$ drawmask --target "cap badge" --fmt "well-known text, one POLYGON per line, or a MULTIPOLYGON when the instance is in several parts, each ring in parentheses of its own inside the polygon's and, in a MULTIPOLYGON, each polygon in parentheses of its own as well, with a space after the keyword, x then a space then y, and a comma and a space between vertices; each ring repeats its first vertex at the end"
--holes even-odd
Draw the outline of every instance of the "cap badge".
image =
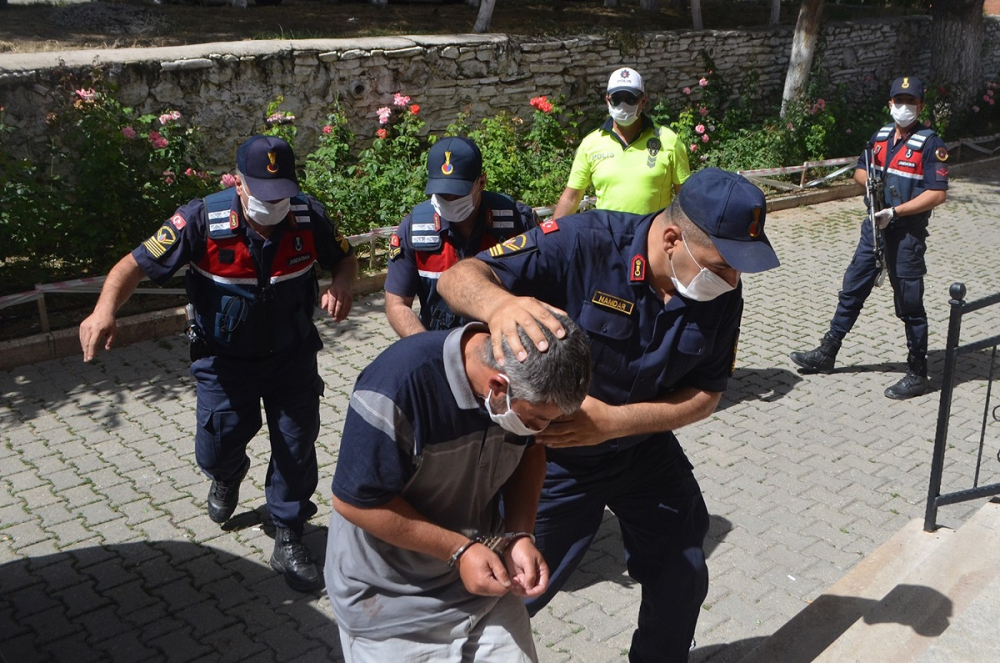
POLYGON ((753 209, 754 219, 748 228, 748 233, 751 238, 755 239, 759 237, 761 233, 761 225, 760 216, 761 210, 758 206, 753 209))
POLYGON ((645 274, 646 262, 643 256, 638 254, 632 258, 630 281, 635 282, 641 282, 645 280, 645 274))
POLYGON ((268 157, 270 162, 267 167, 267 171, 273 174, 278 172, 278 167, 276 164, 276 159, 277 155, 275 151, 268 151, 268 157))
POLYGON ((450 162, 452 152, 448 151, 445 151, 445 160, 441 167, 441 172, 447 176, 452 174, 454 170, 454 166, 450 162))
POLYGON ((910 87, 908 77, 904 77, 901 86, 902 89, 907 89, 910 87))

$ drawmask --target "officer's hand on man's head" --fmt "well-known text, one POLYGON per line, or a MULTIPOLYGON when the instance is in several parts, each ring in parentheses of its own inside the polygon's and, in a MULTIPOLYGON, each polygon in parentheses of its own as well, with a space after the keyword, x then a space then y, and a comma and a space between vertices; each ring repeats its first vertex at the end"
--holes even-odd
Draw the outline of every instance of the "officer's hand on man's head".
POLYGON ((531 297, 512 297, 495 309, 487 321, 491 334, 494 357, 500 366, 504 363, 502 341, 505 337, 510 348, 520 361, 527 359, 527 353, 519 338, 518 328, 523 329, 542 353, 548 349, 548 344, 540 326, 545 327, 558 338, 563 338, 566 332, 552 312, 565 315, 565 312, 531 297))
POLYGON ((331 284, 322 295, 321 300, 321 308, 327 311, 336 322, 342 321, 348 317, 353 305, 353 295, 349 290, 331 284))

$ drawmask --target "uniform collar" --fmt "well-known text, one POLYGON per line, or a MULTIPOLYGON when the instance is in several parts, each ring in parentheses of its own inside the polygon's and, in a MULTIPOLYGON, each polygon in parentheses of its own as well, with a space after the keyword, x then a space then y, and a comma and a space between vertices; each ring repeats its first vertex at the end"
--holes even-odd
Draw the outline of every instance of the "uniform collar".
POLYGON ((613 120, 609 115, 601 127, 601 130, 607 133, 621 144, 625 148, 636 143, 643 134, 654 127, 652 120, 644 113, 639 116, 642 123, 642 128, 633 141, 627 145, 623 143, 620 137, 614 131, 613 120))
POLYGON ((482 331, 488 332, 488 327, 484 324, 477 321, 451 331, 445 340, 443 348, 443 356, 445 372, 452 394, 457 404, 461 409, 468 410, 480 408, 480 403, 478 398, 472 390, 466 370, 462 350, 462 340, 466 334, 482 331))
POLYGON ((661 211, 657 211, 642 218, 632 228, 633 235, 627 245, 623 242, 622 246, 627 262, 627 266, 630 284, 634 286, 648 285, 650 279, 648 253, 648 235, 653 220, 661 211))

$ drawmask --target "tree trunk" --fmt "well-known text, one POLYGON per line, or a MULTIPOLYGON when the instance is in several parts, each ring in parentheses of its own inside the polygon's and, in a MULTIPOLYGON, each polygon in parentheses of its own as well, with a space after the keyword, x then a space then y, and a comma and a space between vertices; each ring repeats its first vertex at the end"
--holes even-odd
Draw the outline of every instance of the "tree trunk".
POLYGON ((781 0, 771 0, 771 11, 769 21, 769 26, 774 27, 778 26, 780 18, 780 14, 781 0))
POLYGON ((488 31, 496 0, 481 0, 477 17, 473 30, 474 33, 484 33, 488 31))
POLYGON ((784 116, 789 103, 803 94, 806 88, 818 38, 823 4, 823 0, 803 0, 798 17, 794 34, 791 54, 782 97, 782 115, 784 116))
POLYGON ((704 26, 702 18, 701 5, 701 0, 691 0, 692 27, 696 30, 703 30, 704 26))
POLYGON ((639 4, 640 10, 650 12, 659 12, 659 0, 639 0, 639 4))
POLYGON ((935 0, 932 7, 932 74, 929 83, 936 87, 944 87, 947 93, 945 97, 957 119, 967 112, 982 84, 982 69, 981 62, 984 33, 983 10, 984 0, 935 0))

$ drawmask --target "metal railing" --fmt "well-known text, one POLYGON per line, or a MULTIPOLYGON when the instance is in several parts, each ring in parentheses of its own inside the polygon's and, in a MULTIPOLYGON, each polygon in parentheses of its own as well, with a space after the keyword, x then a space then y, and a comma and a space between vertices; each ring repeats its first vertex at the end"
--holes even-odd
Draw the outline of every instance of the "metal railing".
MULTIPOLYGON (((949 290, 951 308, 945 355, 945 361, 926 510, 923 531, 931 532, 937 528, 936 520, 939 507, 971 500, 1000 495, 1000 482, 980 486, 979 482, 983 461, 987 429, 991 416, 994 423, 1000 423, 1000 404, 991 409, 991 400, 998 346, 1000 342, 1000 334, 962 345, 960 341, 962 320, 965 315, 1000 303, 1000 292, 971 302, 965 302, 966 288, 963 283, 954 283, 949 290), (992 348, 974 477, 972 487, 941 494, 944 465, 958 360, 960 356, 992 348)), ((1000 463, 1000 450, 996 457, 1000 463)))

